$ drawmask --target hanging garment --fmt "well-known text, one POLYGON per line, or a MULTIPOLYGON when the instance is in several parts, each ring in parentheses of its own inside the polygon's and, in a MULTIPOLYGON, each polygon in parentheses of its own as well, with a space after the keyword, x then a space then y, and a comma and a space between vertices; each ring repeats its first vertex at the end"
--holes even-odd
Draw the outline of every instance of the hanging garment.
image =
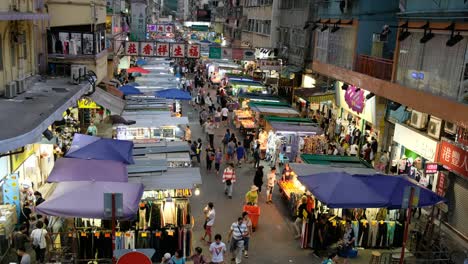
POLYGON ((124 242, 124 249, 135 249, 135 232, 133 231, 127 231, 126 233, 125 231, 124 242))
MULTIPOLYGON (((352 221, 352 228, 354 232, 355 235, 358 235, 359 233, 359 221, 352 221)), ((355 242, 355 246, 358 246, 358 239, 355 239, 354 244, 355 242)))
POLYGON ((359 246, 366 248, 368 247, 369 233, 369 223, 368 221, 364 219, 359 221, 359 227, 358 243, 359 246))
POLYGON ((378 226, 378 232, 376 244, 376 247, 386 247, 387 235, 387 223, 383 221, 379 221, 378 226))
POLYGON ((137 248, 150 248, 151 240, 151 232, 145 231, 139 231, 136 245, 137 248))
POLYGON ((177 224, 176 221, 176 217, 175 206, 174 202, 169 202, 165 201, 163 205, 163 216, 165 225, 172 224, 177 224))
POLYGON ((378 232, 378 228, 379 226, 377 221, 373 220, 371 222, 370 220, 369 234, 368 247, 375 247, 376 245, 378 232))
POLYGON ((387 224, 387 239, 386 243, 389 247, 393 246, 394 235, 395 229, 395 221, 388 221, 387 224))

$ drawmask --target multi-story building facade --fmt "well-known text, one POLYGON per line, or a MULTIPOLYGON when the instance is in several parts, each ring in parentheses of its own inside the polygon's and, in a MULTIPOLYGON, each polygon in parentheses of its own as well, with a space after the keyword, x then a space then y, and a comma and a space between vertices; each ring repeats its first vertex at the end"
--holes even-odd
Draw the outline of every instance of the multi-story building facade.
POLYGON ((391 165, 409 159, 418 179, 425 178, 423 185, 448 198, 448 208, 438 208, 442 229, 461 242, 456 245, 467 247, 468 227, 464 224, 468 208, 468 140, 468 107, 466 78, 468 44, 466 31, 468 26, 464 18, 468 9, 468 5, 462 1, 425 1, 421 0, 393 1, 317 1, 317 20, 311 22, 310 26, 313 30, 313 62, 309 67, 315 78, 326 78, 334 83, 336 94, 337 119, 354 121, 363 133, 377 137, 379 141, 379 151, 389 151, 391 165), (424 171, 425 165, 437 163, 444 166, 443 171, 424 171), (346 100, 349 95, 360 96, 360 102, 346 100))
POLYGON ((228 3, 228 1, 220 0, 210 0, 208 4, 209 5, 209 9, 212 11, 211 16, 211 21, 212 27, 214 32, 221 34, 225 33, 224 32, 224 25, 226 21, 226 18, 227 8, 225 8, 228 3))
MULTIPOLYGON (((246 44, 254 48, 278 48, 278 43, 279 11, 279 1, 275 0, 245 0, 241 1, 236 1, 242 3, 242 12, 244 19, 240 23, 242 30, 241 39, 243 44, 246 44)), ((235 21, 235 26, 238 27, 239 22, 235 21)), ((230 8, 227 9, 234 11, 230 8)))
POLYGON ((57 0, 48 3, 48 10, 51 15, 50 22, 50 28, 48 36, 48 61, 50 70, 52 74, 67 74, 70 70, 72 65, 78 64, 86 66, 87 70, 92 70, 96 74, 98 83, 107 75, 107 53, 106 30, 106 0, 96 1, 84 0, 71 2, 64 0, 57 0))
POLYGON ((108 79, 112 79, 116 71, 118 65, 124 53, 124 41, 129 38, 129 23, 130 25, 129 8, 130 6, 128 0, 116 0, 112 1, 107 1, 107 5, 106 28, 106 38, 108 50, 108 66, 107 75, 108 79))

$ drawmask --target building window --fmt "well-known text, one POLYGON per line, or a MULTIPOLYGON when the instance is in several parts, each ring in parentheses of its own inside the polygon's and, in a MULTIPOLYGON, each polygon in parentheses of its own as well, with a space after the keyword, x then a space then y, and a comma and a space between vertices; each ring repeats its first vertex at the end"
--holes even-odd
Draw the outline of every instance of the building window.
POLYGON ((94 48, 93 47, 94 43, 93 38, 93 34, 83 34, 83 54, 88 55, 92 55, 93 53, 94 48))
POLYGON ((292 7, 292 1, 294 0, 283 0, 281 1, 280 2, 280 9, 291 9, 292 7))

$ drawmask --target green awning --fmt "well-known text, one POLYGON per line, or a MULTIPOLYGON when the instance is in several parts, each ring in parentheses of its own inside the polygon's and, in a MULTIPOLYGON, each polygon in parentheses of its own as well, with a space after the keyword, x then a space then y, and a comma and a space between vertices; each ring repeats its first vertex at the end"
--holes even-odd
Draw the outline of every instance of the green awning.
POLYGON ((291 106, 287 103, 283 102, 264 102, 256 101, 252 101, 248 103, 249 107, 258 106, 276 107, 289 107, 291 106))
POLYGON ((303 123, 313 123, 313 121, 312 120, 307 118, 291 117, 284 117, 272 116, 268 116, 264 118, 266 119, 265 120, 269 122, 280 122, 303 123))
POLYGON ((231 81, 230 80, 229 85, 234 86, 241 86, 252 87, 265 88, 265 87, 262 83, 254 81, 240 81, 234 80, 236 81, 231 81))
POLYGON ((369 168, 373 168, 373 166, 364 160, 359 158, 360 157, 346 156, 323 155, 311 154, 301 154, 301 158, 305 163, 310 164, 333 165, 340 165, 344 167, 356 167, 369 168))

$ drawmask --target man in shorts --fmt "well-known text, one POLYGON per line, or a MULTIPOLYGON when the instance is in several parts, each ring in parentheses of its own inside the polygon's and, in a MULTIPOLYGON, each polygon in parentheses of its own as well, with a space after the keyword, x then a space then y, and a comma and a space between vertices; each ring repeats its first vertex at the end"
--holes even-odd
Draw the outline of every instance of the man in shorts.
POLYGON ((267 199, 266 203, 272 203, 272 195, 273 191, 276 181, 276 167, 272 167, 270 172, 267 177, 267 199))

